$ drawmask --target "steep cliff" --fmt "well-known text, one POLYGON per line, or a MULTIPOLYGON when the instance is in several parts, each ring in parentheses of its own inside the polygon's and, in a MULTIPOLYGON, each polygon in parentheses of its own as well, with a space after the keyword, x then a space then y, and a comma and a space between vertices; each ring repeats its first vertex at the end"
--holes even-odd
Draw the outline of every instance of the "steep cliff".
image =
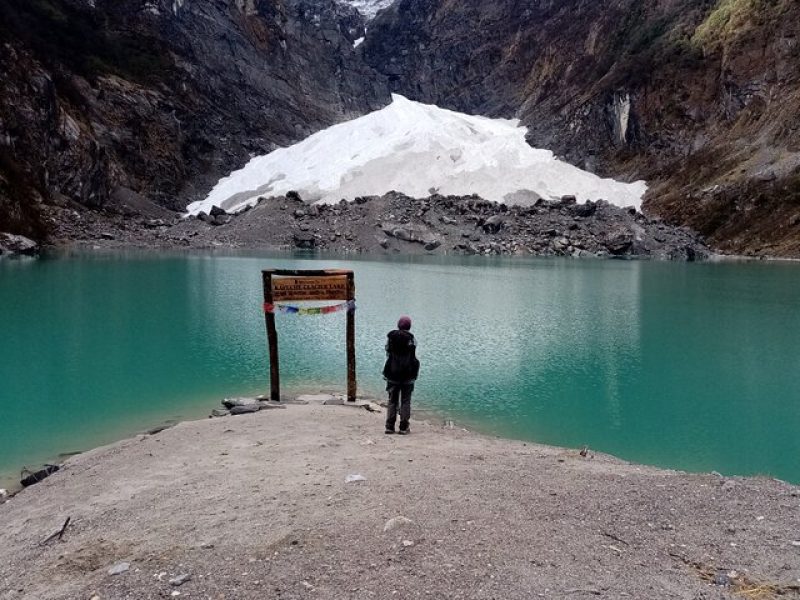
POLYGON ((363 32, 364 18, 353 8, 331 0, 3 0, 0 9, 0 135, 0 229, 41 237, 46 233, 42 204, 157 213, 159 206, 181 208, 207 191, 220 176, 243 164, 251 156, 297 140, 325 126, 380 107, 390 100, 385 80, 365 66, 353 51, 353 41, 363 32))
POLYGON ((372 21, 365 43, 359 49, 369 64, 389 78, 393 90, 415 99, 463 111, 497 116, 518 117, 530 128, 529 141, 535 146, 550 148, 577 165, 611 176, 647 179, 654 185, 644 206, 651 211, 704 232, 718 248, 733 253, 800 255, 800 5, 794 0, 612 0, 601 2, 590 0, 400 0, 372 21))

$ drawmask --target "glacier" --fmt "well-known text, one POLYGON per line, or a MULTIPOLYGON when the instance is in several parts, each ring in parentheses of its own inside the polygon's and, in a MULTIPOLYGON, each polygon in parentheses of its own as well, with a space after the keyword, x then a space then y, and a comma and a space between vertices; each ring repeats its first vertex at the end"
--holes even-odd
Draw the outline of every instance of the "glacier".
POLYGON ((555 199, 573 194, 579 202, 605 200, 618 206, 640 208, 647 185, 642 181, 628 183, 602 178, 557 159, 550 150, 532 148, 525 140, 527 130, 515 119, 497 119, 468 115, 412 101, 394 94, 390 105, 382 109, 323 130, 294 145, 251 159, 245 167, 220 180, 205 199, 188 205, 187 211, 190 216, 209 211, 216 205, 234 214, 258 203, 260 197, 279 196, 295 190, 307 202, 335 203, 341 200, 396 191, 412 197, 426 197, 434 193, 465 196, 477 194, 487 200, 509 204, 530 204, 539 198, 555 199))
POLYGON ((370 20, 376 16, 377 12, 391 5, 395 0, 338 0, 341 2, 354 7, 368 20, 370 20))

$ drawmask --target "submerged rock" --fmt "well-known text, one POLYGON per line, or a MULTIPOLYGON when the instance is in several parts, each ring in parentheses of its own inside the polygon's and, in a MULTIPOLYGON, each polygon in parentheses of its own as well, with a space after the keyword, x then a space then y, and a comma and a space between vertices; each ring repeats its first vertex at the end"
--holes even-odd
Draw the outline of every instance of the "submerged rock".
POLYGON ((43 480, 52 474, 60 470, 60 466, 56 465, 46 465, 43 469, 34 472, 23 478, 20 482, 23 487, 27 487, 43 480))

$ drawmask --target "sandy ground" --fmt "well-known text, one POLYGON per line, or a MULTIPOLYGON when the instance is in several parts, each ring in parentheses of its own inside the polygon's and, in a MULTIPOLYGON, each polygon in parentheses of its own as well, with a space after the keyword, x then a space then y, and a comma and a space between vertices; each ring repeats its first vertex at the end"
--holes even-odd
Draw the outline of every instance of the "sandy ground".
POLYGON ((474 598, 478 599, 581 598, 745 598, 800 597, 800 488, 769 479, 728 479, 713 475, 692 475, 627 464, 610 457, 486 437, 437 423, 414 422, 412 436, 384 436, 381 415, 348 406, 292 406, 251 415, 184 423, 155 435, 145 435, 73 457, 60 472, 0 506, 0 599, 91 599, 210 598, 217 599, 320 598, 474 598), (72 521, 61 540, 40 543, 69 517, 72 521), (411 521, 386 530, 387 522, 400 515, 411 521), (129 570, 112 576, 108 570, 124 561, 129 570), (347 475, 361 474, 367 481, 346 484, 347 475), (180 586, 168 581, 182 574, 192 577, 180 586))

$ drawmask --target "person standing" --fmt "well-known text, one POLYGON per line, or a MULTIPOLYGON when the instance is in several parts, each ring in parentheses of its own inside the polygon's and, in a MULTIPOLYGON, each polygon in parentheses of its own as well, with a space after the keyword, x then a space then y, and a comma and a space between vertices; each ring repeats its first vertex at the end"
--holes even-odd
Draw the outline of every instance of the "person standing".
POLYGON ((408 316, 402 316, 398 321, 396 330, 390 331, 387 335, 386 351, 387 357, 383 371, 384 378, 387 382, 387 390, 389 397, 385 434, 394 434, 396 420, 399 412, 399 434, 406 434, 410 433, 409 424, 411 412, 411 398, 415 383, 418 376, 420 365, 419 361, 416 357, 416 341, 414 336, 410 331, 412 323, 408 316))

